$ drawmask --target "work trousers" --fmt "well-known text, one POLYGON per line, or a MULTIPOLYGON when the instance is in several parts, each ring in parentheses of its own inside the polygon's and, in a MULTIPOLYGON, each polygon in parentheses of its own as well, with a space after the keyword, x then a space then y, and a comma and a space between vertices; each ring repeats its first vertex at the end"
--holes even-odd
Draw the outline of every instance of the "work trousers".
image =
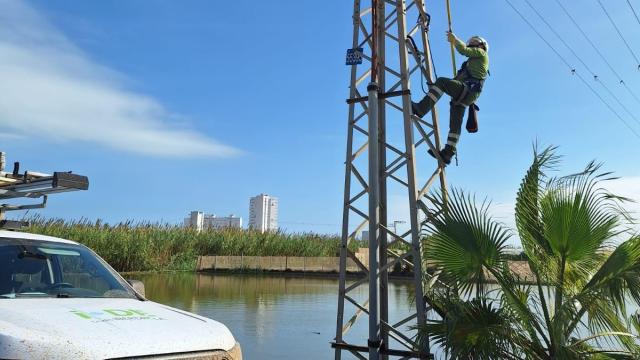
POLYGON ((468 92, 461 100, 460 97, 464 90, 465 85, 462 81, 443 77, 439 77, 434 84, 430 85, 427 95, 417 104, 418 116, 422 117, 428 113, 435 105, 444 92, 452 98, 450 105, 450 120, 449 131, 447 139, 447 145, 455 148, 459 140, 462 126, 463 118, 467 107, 478 99, 480 92, 468 92))

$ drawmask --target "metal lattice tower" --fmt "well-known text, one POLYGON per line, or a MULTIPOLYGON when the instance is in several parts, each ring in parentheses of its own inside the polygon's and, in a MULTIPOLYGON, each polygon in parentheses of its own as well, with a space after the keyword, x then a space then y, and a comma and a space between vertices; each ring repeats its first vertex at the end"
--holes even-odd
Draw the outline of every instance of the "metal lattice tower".
POLYGON ((432 81, 432 68, 428 35, 429 18, 423 0, 372 0, 371 7, 363 7, 360 0, 354 0, 353 17, 353 41, 350 55, 360 55, 363 60, 360 65, 351 65, 350 91, 348 103, 348 129, 340 262, 340 276, 336 334, 334 345, 336 360, 346 353, 360 359, 417 358, 430 358, 429 338, 418 339, 407 330, 411 326, 426 324, 427 309, 423 296, 424 278, 420 237, 422 227, 429 217, 427 196, 438 179, 441 190, 446 191, 444 167, 427 155, 427 148, 439 153, 440 147, 437 110, 433 109, 429 119, 421 119, 411 114, 410 81, 412 77, 432 81), (398 319, 389 319, 388 271, 399 265, 413 270, 414 297, 412 314, 398 319), (410 229, 404 233, 397 233, 395 226, 389 226, 388 188, 393 184, 406 190, 408 199, 406 205, 410 218, 410 229), (351 242, 367 225, 369 233, 369 267, 365 266, 348 247, 351 242), (368 317, 369 341, 347 341, 347 332, 368 317), (419 180, 416 170, 416 158, 428 157, 434 169, 428 178, 419 180), (348 258, 366 275, 347 280, 348 258), (407 39, 408 35, 416 39, 425 52, 419 53, 407 39), (397 244, 403 244, 408 251, 394 250, 397 244), (367 294, 369 299, 359 300, 355 294, 367 294))

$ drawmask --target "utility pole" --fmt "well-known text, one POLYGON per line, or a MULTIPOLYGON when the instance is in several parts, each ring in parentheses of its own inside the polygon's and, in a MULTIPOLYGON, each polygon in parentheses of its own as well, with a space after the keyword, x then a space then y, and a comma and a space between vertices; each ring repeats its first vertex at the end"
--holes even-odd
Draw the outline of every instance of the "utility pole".
POLYGON ((402 221, 396 220, 392 222, 394 223, 393 224, 394 232, 397 233, 397 225, 400 224, 405 224, 406 222, 407 221, 402 221))
MULTIPOLYGON (((348 105, 347 148, 345 166, 344 191, 336 336, 332 345, 335 349, 335 360, 341 359, 343 353, 347 352, 359 359, 377 360, 392 357, 425 359, 430 357, 429 337, 416 339, 408 328, 425 324, 428 310, 423 296, 424 280, 420 229, 431 216, 427 196, 436 184, 444 192, 446 182, 444 168, 441 163, 429 157, 428 148, 438 155, 440 148, 437 109, 433 109, 428 120, 412 115, 410 80, 421 81, 421 76, 431 83, 433 75, 428 37, 429 18, 423 0, 354 0, 353 14, 353 41, 347 53, 347 65, 351 66, 350 87, 348 105), (388 304, 388 271, 397 264, 403 264, 413 271, 414 311, 408 316, 392 320, 388 304), (410 215, 410 229, 400 235, 397 230, 398 220, 389 227, 388 218, 397 214, 390 213, 388 198, 392 190, 396 196, 400 191, 406 195, 406 207, 410 215), (364 264, 349 249, 349 245, 359 232, 367 227, 369 231, 368 247, 369 251, 368 264, 364 264), (368 339, 351 339, 346 335, 364 314, 368 319, 368 339), (427 177, 418 177, 416 166, 417 158, 426 159, 431 168, 427 177), (355 280, 347 281, 347 269, 356 266, 362 275, 355 280), (408 36, 420 41, 423 52, 417 50, 408 36), (405 252, 397 251, 396 248, 410 248, 405 252), (366 291, 355 291, 366 287, 366 291)), ((423 93, 415 93, 414 97, 422 97, 423 93)))

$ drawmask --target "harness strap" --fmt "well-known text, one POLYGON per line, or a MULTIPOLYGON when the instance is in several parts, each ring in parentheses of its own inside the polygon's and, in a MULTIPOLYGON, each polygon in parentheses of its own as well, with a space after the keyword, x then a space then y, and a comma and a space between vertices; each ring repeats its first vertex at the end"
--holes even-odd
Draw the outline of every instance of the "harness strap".
POLYGON ((452 104, 462 106, 465 107, 469 106, 461 102, 466 98, 466 97, 469 93, 469 88, 465 82, 462 82, 463 86, 463 88, 460 94, 456 99, 452 99, 452 104))
MULTIPOLYGON (((471 73, 468 68, 468 61, 465 61, 461 66, 460 70, 455 78, 463 82, 470 87, 469 91, 477 92, 481 92, 484 85, 486 79, 482 79, 474 77, 471 73)), ((486 72, 489 74, 489 71, 486 72)))

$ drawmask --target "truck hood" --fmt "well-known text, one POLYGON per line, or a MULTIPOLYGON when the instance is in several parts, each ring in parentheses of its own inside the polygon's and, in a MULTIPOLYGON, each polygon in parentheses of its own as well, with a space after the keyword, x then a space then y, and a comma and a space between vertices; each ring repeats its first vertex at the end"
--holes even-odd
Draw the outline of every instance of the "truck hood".
POLYGON ((0 359, 100 359, 211 350, 230 350, 235 344, 235 340, 227 327, 218 322, 193 314, 149 301, 141 301, 134 299, 39 298, 23 299, 0 299, 0 359))

